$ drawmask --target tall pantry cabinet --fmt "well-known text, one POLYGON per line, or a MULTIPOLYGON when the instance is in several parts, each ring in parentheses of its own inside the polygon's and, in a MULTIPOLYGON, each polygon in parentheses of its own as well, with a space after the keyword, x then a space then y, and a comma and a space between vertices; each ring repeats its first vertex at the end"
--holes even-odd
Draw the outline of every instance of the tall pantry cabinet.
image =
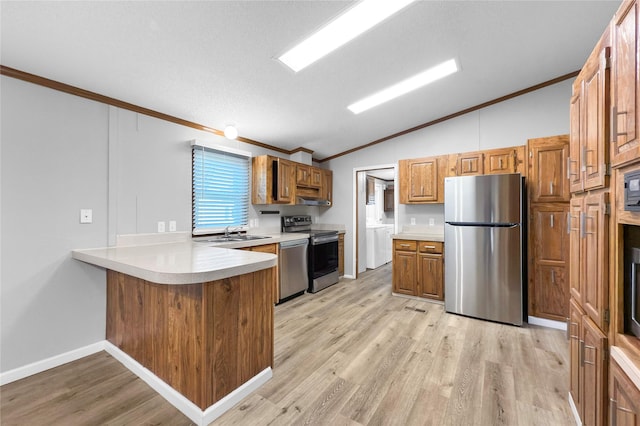
POLYGON ((569 135, 563 135, 552 137, 530 139, 527 144, 529 159, 528 182, 529 206, 529 315, 564 322, 569 314, 569 287, 568 270, 569 236, 567 232, 567 216, 569 209, 569 183, 566 178, 567 159, 569 152, 569 135))
POLYGON ((609 190, 610 165, 609 160, 609 98, 611 43, 609 27, 599 41, 573 84, 573 93, 570 105, 570 143, 566 177, 570 187, 571 197, 566 223, 569 237, 569 284, 571 300, 569 306, 568 325, 570 360, 570 397, 583 425, 603 425, 608 423, 608 343, 607 334, 609 327, 609 217, 610 213, 609 190))

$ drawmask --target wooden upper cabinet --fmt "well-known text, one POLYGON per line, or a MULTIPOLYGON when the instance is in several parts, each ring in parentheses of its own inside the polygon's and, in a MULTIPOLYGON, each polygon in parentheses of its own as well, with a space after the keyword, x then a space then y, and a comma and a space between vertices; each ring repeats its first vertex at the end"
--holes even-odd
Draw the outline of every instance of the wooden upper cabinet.
POLYGON ((286 160, 266 155, 263 155, 252 158, 252 204, 293 204, 295 199, 295 166, 293 162, 286 160))
POLYGON ((315 167, 311 167, 310 170, 310 180, 309 185, 310 187, 319 188, 322 186, 322 169, 315 167))
POLYGON ((609 27, 602 36, 577 77, 573 86, 573 94, 570 105, 571 145, 567 176, 570 182, 570 188, 572 192, 578 192, 586 190, 602 188, 608 186, 609 171, 610 97, 610 68, 611 54, 609 27))
POLYGON ((484 156, 483 152, 468 152, 458 154, 450 155, 449 158, 451 176, 459 176, 480 175, 484 174, 484 156))
POLYGON ((417 203, 440 203, 444 202, 444 177, 446 170, 447 156, 442 157, 433 157, 405 160, 399 160, 400 202, 406 204, 417 203))
POLYGON ((617 11, 612 23, 612 64, 611 117, 612 165, 617 166, 634 161, 640 157, 640 142, 638 138, 638 124, 639 120, 638 99, 639 66, 638 61, 638 4, 636 0, 625 0, 617 11))
MULTIPOLYGON (((583 107, 585 115, 583 157, 582 166, 584 170, 584 189, 596 189, 608 186, 609 148, 609 75, 610 48, 607 44, 609 37, 604 37, 601 42, 603 46, 598 49, 598 54, 589 59, 582 71, 584 80, 583 93, 583 107)), ((610 34, 606 31, 605 35, 610 34)))
POLYGON ((531 202, 566 202, 570 200, 569 183, 566 178, 567 174, 567 161, 569 150, 569 135, 560 135, 560 136, 532 139, 528 140, 529 161, 529 189, 531 202))
POLYGON ((333 193, 332 189, 333 179, 333 174, 331 170, 325 169, 321 169, 321 198, 328 201, 330 207, 332 204, 332 197, 333 193))
POLYGON ((296 185, 299 186, 314 188, 320 188, 322 185, 322 169, 315 167, 307 165, 301 164, 296 164, 296 185))
POLYGON ((484 151, 484 174, 490 174, 519 173, 524 174, 524 170, 521 166, 524 162, 524 146, 507 148, 488 150, 484 151))
POLYGON ((582 140, 583 136, 582 90, 582 84, 575 82, 573 88, 573 94, 570 105, 570 140, 569 157, 567 161, 567 177, 569 181, 570 189, 570 193, 583 192, 584 188, 583 170, 582 161, 581 148, 584 144, 582 140))

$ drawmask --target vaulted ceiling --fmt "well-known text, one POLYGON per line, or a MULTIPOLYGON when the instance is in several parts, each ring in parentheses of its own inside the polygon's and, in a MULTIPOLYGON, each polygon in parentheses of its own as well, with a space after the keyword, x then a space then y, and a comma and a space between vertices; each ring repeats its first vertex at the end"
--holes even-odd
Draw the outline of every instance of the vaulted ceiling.
POLYGON ((241 136, 288 150, 301 147, 314 151, 314 158, 321 159, 580 69, 620 2, 607 1, 419 1, 304 70, 294 73, 275 58, 355 3, 346 1, 103 1, 44 2, 0 1, 1 37, 0 64, 217 129, 234 123, 241 136), (352 114, 346 106, 363 97, 450 58, 455 58, 462 69, 459 73, 359 115, 352 114))

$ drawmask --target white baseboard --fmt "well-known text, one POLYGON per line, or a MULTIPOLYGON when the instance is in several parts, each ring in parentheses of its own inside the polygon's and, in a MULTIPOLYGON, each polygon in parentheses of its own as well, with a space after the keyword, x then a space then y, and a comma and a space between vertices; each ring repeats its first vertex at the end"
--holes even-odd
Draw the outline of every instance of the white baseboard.
POLYGON ((101 351, 105 349, 105 341, 101 341, 96 343, 55 356, 23 366, 0 374, 0 386, 28 377, 50 369, 79 359, 101 351))
POLYGON ((582 423, 577 409, 575 405, 572 397, 570 393, 568 395, 568 401, 577 426, 582 426, 582 423))
POLYGON ((131 371, 144 381, 170 403, 195 423, 200 426, 208 425, 269 380, 272 376, 272 371, 270 366, 232 392, 214 404, 203 411, 196 405, 155 375, 149 370, 115 346, 109 342, 105 341, 105 350, 131 371))
POLYGON ((567 326, 566 322, 550 320, 531 316, 528 316, 528 323, 532 325, 536 325, 545 327, 550 328, 558 329, 566 332, 567 326))

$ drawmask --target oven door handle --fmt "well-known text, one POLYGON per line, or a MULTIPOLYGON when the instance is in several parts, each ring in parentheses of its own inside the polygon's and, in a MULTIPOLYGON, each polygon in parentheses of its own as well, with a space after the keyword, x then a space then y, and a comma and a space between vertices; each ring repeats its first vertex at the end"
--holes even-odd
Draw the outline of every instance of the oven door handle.
POLYGON ((338 239, 338 235, 331 235, 327 236, 323 236, 313 237, 311 240, 312 245, 316 245, 328 243, 333 242, 337 242, 339 238, 338 239))
POLYGON ((640 319, 634 317, 637 312, 637 289, 638 285, 637 278, 637 267, 638 263, 633 262, 631 265, 631 318, 636 320, 640 320, 640 319))

